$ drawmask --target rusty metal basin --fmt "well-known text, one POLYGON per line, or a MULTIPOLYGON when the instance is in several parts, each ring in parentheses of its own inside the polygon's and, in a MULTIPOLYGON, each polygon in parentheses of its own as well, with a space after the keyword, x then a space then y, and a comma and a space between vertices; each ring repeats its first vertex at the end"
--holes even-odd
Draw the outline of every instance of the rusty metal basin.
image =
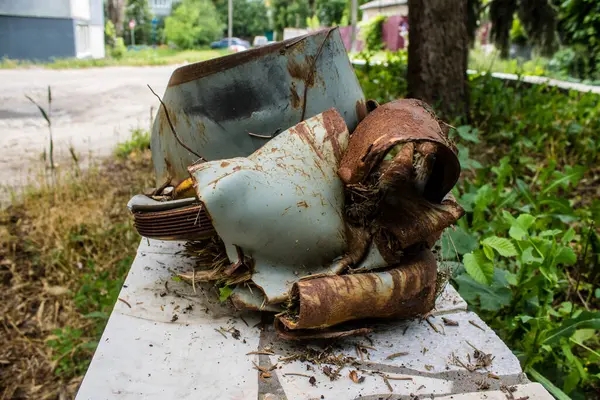
MULTIPOLYGON (((181 141, 195 153, 210 161, 228 158, 248 156, 280 133, 302 121, 333 107, 339 111, 351 132, 366 114, 364 96, 348 57, 338 29, 334 28, 320 31, 289 40, 179 68, 172 74, 163 98, 171 120, 181 141)), ((188 177, 187 167, 199 159, 177 141, 169 126, 164 109, 160 107, 152 129, 151 148, 158 186, 168 180, 173 187, 188 177)))

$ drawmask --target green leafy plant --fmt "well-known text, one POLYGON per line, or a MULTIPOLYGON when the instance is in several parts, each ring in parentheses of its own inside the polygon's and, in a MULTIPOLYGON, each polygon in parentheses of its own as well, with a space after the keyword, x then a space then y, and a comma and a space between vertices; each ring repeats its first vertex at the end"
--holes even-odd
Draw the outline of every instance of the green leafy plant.
POLYGON ((142 151, 146 150, 150 148, 150 136, 149 132, 139 128, 137 128, 132 130, 131 134, 131 138, 125 141, 118 144, 115 150, 116 155, 121 158, 125 158, 134 152, 138 151, 142 151))
POLYGON ((215 40, 219 39, 223 30, 223 26, 215 7, 211 1, 205 0, 184 0, 175 6, 171 15, 165 19, 165 33, 167 41, 171 42, 180 48, 185 49, 190 49, 199 46, 206 45, 215 40))
POLYGON ((383 25, 387 18, 384 16, 377 16, 369 20, 360 24, 360 31, 361 39, 365 42, 365 46, 368 51, 375 51, 380 50, 384 47, 383 38, 383 25))

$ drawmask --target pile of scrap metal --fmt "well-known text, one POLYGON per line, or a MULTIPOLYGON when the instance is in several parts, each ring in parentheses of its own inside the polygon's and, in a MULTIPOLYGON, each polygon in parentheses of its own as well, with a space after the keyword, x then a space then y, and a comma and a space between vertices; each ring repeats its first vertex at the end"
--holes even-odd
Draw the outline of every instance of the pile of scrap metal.
POLYGON ((456 222, 464 213, 450 193, 460 174, 456 148, 448 138, 448 126, 439 120, 426 104, 412 99, 397 100, 380 106, 371 101, 368 108, 337 29, 331 29, 253 50, 183 67, 173 73, 153 129, 151 147, 159 186, 150 196, 138 195, 129 202, 139 234, 151 238, 188 241, 190 250, 196 253, 201 270, 182 275, 189 282, 213 281, 234 287, 230 299, 236 308, 275 312, 275 326, 281 337, 293 339, 340 336, 367 332, 350 321, 389 318, 406 318, 424 314, 433 308, 438 287, 436 260, 431 250, 444 229, 456 222))

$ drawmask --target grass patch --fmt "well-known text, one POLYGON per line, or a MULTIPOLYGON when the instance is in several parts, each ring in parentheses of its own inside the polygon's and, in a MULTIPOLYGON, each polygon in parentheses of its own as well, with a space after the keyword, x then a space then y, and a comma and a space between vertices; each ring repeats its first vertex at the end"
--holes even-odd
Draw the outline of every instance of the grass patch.
POLYGON ((135 149, 128 156, 110 160, 84 171, 57 173, 55 185, 44 179, 42 185, 29 188, 7 208, 0 211, 0 306, 3 317, 0 336, 0 385, 4 398, 73 398, 87 368, 137 249, 139 239, 125 205, 131 196, 154 184, 149 150, 141 151, 138 140, 127 148, 135 149))
POLYGON ((47 62, 43 62, 15 60, 4 58, 0 62, 0 69, 8 69, 34 67, 41 67, 51 69, 72 69, 113 66, 155 66, 176 64, 191 63, 208 60, 228 54, 228 50, 197 49, 199 50, 179 50, 167 48, 147 48, 139 50, 129 50, 120 58, 113 58, 107 55, 104 59, 87 59, 67 58, 57 59, 47 62))

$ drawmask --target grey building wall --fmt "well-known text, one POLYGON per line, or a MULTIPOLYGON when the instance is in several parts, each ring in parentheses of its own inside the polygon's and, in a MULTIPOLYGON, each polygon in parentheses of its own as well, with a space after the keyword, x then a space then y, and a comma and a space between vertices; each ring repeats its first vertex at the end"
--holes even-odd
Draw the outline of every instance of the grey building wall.
POLYGON ((90 25, 99 25, 104 26, 104 19, 103 0, 91 0, 90 5, 90 22, 89 20, 90 25))
POLYGON ((0 57, 7 57, 13 59, 21 59, 45 61, 53 58, 76 57, 73 19, 68 18, 36 18, 0 15, 0 57))
POLYGON ((5 15, 37 17, 69 18, 71 15, 71 11, 70 0, 0 0, 0 14, 5 15))

